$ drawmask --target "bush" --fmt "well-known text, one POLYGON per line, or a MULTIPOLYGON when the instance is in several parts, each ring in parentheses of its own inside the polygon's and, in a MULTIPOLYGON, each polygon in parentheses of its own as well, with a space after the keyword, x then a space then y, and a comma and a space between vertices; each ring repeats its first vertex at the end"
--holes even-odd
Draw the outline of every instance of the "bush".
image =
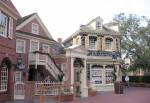
MULTIPOLYGON (((129 82, 142 83, 150 83, 150 76, 129 76, 129 82)), ((123 82, 125 82, 125 76, 123 76, 122 79, 123 82)))

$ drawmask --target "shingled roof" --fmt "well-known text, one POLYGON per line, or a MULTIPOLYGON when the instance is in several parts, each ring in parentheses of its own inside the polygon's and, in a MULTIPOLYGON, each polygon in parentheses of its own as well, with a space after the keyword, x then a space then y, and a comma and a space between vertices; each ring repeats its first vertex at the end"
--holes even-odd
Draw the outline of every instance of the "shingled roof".
POLYGON ((35 14, 37 13, 34 13, 23 17, 18 18, 17 22, 17 26, 21 24, 22 23, 35 14))
POLYGON ((5 4, 6 4, 7 7, 11 9, 11 11, 12 11, 19 16, 20 16, 20 14, 13 4, 11 0, 0 0, 5 4))

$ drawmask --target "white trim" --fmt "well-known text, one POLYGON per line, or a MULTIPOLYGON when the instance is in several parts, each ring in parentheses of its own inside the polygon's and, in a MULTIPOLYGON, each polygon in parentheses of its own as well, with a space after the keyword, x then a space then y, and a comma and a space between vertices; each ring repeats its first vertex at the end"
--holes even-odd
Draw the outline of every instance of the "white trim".
POLYGON ((37 19, 37 21, 38 21, 40 25, 43 29, 48 37, 53 39, 51 35, 45 26, 40 18, 37 14, 34 14, 34 15, 30 17, 30 18, 26 20, 22 23, 16 27, 16 30, 20 30, 22 28, 28 23, 32 21, 33 19, 37 19))
POLYGON ((45 53, 49 53, 50 46, 47 44, 42 44, 42 50, 44 53, 43 48, 45 46, 47 46, 48 47, 48 51, 45 53))
POLYGON ((26 53, 26 40, 20 39, 16 39, 16 53, 26 53), (24 48, 24 51, 23 52, 17 51, 17 42, 20 41, 24 42, 24 46, 23 44, 24 48))
POLYGON ((0 94, 2 92, 6 92, 8 88, 7 89, 8 85, 8 68, 6 68, 2 67, 0 74, 1 75, 0 78, 0 83, 1 81, 0 86, 0 94))
POLYGON ((31 32, 32 34, 36 34, 39 35, 39 25, 38 24, 33 22, 31 26, 31 32), (33 30, 36 29, 36 32, 33 30), (37 28, 34 28, 35 27, 37 28))
POLYGON ((37 40, 32 39, 31 41, 30 39, 30 47, 29 52, 34 52, 32 51, 31 50, 31 42, 34 41, 32 42, 37 42, 38 43, 38 47, 37 52, 39 49, 39 41, 37 40))
POLYGON ((18 82, 22 82, 22 72, 20 71, 15 71, 14 79, 15 83, 18 82), (18 79, 18 80, 17 81, 17 79, 18 79))

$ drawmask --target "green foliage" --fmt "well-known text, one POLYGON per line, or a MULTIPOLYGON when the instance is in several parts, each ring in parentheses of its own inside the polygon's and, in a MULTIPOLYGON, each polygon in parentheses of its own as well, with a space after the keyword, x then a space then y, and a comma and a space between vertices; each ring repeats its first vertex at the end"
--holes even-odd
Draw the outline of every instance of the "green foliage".
POLYGON ((150 20, 143 16, 140 16, 142 17, 133 14, 125 15, 124 13, 120 13, 114 17, 114 21, 118 23, 119 25, 119 31, 122 36, 121 47, 122 47, 122 51, 128 53, 133 56, 134 61, 132 67, 130 68, 134 69, 132 70, 140 68, 145 69, 150 69, 150 20))

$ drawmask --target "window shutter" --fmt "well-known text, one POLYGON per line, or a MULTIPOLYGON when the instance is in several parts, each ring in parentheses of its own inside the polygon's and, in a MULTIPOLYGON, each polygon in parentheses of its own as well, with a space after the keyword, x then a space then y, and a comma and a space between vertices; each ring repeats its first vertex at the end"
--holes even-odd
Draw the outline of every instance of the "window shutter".
POLYGON ((9 19, 9 27, 8 38, 12 39, 13 37, 13 20, 10 16, 9 19))

